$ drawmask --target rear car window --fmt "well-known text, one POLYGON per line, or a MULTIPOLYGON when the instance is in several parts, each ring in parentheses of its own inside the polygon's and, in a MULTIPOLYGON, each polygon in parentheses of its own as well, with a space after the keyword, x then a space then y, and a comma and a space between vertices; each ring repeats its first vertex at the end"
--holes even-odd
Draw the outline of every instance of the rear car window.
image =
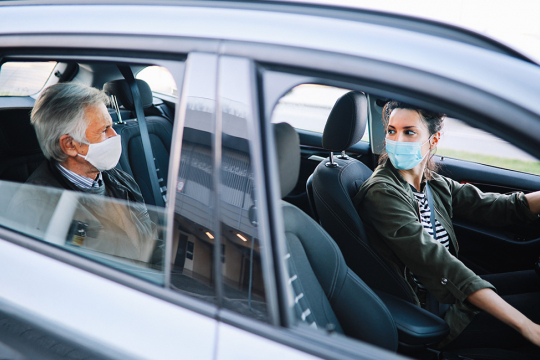
MULTIPOLYGON (((272 122, 275 123, 285 122, 297 129, 312 131, 319 133, 323 133, 328 117, 334 105, 339 98, 351 90, 330 86, 314 84, 303 84, 293 88, 284 96, 279 101, 274 110, 272 117, 272 122)), ((369 141, 367 126, 362 141, 369 141)))
POLYGON ((8 62, 3 64, 0 68, 0 96, 28 96, 36 94, 44 87, 52 73, 57 63, 52 61, 50 62, 8 62))

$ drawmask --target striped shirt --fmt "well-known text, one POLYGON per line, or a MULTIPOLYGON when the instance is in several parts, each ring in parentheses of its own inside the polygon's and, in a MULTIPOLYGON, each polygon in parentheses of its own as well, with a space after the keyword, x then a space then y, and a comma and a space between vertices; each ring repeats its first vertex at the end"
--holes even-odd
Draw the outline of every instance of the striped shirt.
MULTIPOLYGON (((420 219, 423 226, 429 234, 433 237, 433 230, 430 217, 431 217, 431 213, 427 199, 426 193, 416 191, 411 185, 414 195, 419 207, 420 213, 420 219)), ((435 218, 436 232, 436 239, 449 250, 449 237, 447 232, 439 221, 435 218)))
MULTIPOLYGON (((411 185, 412 190, 415 198, 418 204, 420 212, 420 219, 421 223, 426 231, 433 237, 433 228, 431 222, 431 211, 428 204, 427 197, 425 193, 416 191, 416 189, 411 185)), ((446 247, 447 250, 449 250, 449 237, 446 231, 440 222, 435 218, 436 234, 436 240, 446 247)), ((425 292, 426 290, 422 283, 413 275, 414 279, 418 286, 420 292, 425 292)))
POLYGON ((91 179, 77 174, 67 169, 58 163, 57 162, 57 167, 64 177, 70 181, 70 182, 79 187, 85 189, 97 188, 101 187, 103 183, 101 171, 95 181, 91 179))

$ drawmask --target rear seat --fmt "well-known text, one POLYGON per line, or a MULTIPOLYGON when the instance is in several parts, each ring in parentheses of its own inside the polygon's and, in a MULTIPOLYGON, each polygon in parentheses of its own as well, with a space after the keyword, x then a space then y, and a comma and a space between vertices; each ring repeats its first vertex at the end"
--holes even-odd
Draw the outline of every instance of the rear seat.
MULTIPOLYGON (((141 189, 145 202, 152 205, 156 204, 152 190, 139 129, 136 118, 124 119, 122 123, 116 122, 113 127, 118 134, 122 136, 122 142, 123 152, 117 167, 133 176, 141 189)), ((164 116, 150 115, 157 112, 153 104, 153 96, 150 88, 147 83, 142 80, 137 80, 145 112, 147 124, 160 186, 164 195, 166 194, 167 177, 169 166, 169 158, 172 138, 173 126, 172 122, 164 116)), ((115 96, 124 109, 134 113, 134 105, 127 81, 122 79, 107 82, 103 89, 109 94, 115 96)))
POLYGON ((15 108, 11 109, 2 109, 0 119, 0 180, 8 181, 12 181, 24 183, 27 179, 45 158, 41 150, 33 127, 30 122, 30 114, 33 108, 15 108))

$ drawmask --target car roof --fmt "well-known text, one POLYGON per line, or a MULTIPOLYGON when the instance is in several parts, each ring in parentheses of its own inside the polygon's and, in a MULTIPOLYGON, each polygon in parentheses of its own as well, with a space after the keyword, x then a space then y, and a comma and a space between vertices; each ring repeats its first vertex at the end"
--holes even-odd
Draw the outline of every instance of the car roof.
POLYGON ((294 14, 312 15, 338 19, 357 21, 396 28, 431 35, 472 45, 504 54, 538 65, 536 61, 514 48, 495 39, 468 29, 434 20, 402 14, 377 10, 348 7, 344 5, 322 4, 288 1, 239 1, 187 0, 118 0, 114 1, 102 0, 16 0, 2 3, 0 6, 29 5, 55 5, 70 4, 83 5, 88 4, 97 5, 101 4, 112 5, 150 5, 155 6, 164 5, 212 7, 280 12, 294 14))

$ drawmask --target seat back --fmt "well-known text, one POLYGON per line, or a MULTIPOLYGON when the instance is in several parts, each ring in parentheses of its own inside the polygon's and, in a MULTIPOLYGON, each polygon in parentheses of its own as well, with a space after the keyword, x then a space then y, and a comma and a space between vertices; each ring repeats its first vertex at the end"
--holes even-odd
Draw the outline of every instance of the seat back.
MULTIPOLYGON (((115 130, 122 138, 122 154, 117 167, 133 176, 140 188, 146 204, 156 205, 153 193, 148 169, 146 165, 140 130, 136 119, 123 119, 122 123, 116 121, 113 126, 115 130)), ((146 116, 146 120, 160 187, 162 195, 166 196, 166 190, 173 125, 169 120, 162 116, 151 115, 146 116)), ((108 82, 104 85, 104 91, 116 97, 126 110, 134 113, 134 103, 126 80, 121 79, 108 82)), ((145 113, 153 107, 153 97, 149 86, 142 80, 137 80, 145 113)))
POLYGON ((45 158, 42 152, 33 127, 30 122, 31 107, 2 109, 0 117, 0 180, 14 181, 24 183, 33 172, 45 158))
MULTIPOLYGON (((321 225, 337 243, 344 255, 347 263, 354 272, 371 287, 412 302, 413 298, 407 284, 377 253, 370 245, 363 223, 354 206, 352 200, 362 184, 373 172, 360 161, 349 157, 335 156, 332 162, 328 159, 323 160, 317 167, 308 181, 307 189, 312 200, 312 210, 316 213, 321 225)), ((330 151, 340 152, 347 149, 360 140, 364 133, 367 120, 367 101, 364 94, 356 92, 350 92, 339 98, 329 116, 323 135, 323 147, 330 151)))
MULTIPOLYGON (((379 297, 347 266, 339 248, 333 239, 309 216, 293 205, 283 202, 282 206, 286 239, 289 252, 288 260, 290 281, 295 293, 295 308, 298 319, 318 328, 326 328, 330 326, 337 332, 395 351, 398 345, 397 330, 391 314, 379 297)), ((300 165, 300 155, 298 135, 290 125, 283 123, 275 124, 274 128, 278 157, 282 199, 295 187, 298 177, 300 165)))

